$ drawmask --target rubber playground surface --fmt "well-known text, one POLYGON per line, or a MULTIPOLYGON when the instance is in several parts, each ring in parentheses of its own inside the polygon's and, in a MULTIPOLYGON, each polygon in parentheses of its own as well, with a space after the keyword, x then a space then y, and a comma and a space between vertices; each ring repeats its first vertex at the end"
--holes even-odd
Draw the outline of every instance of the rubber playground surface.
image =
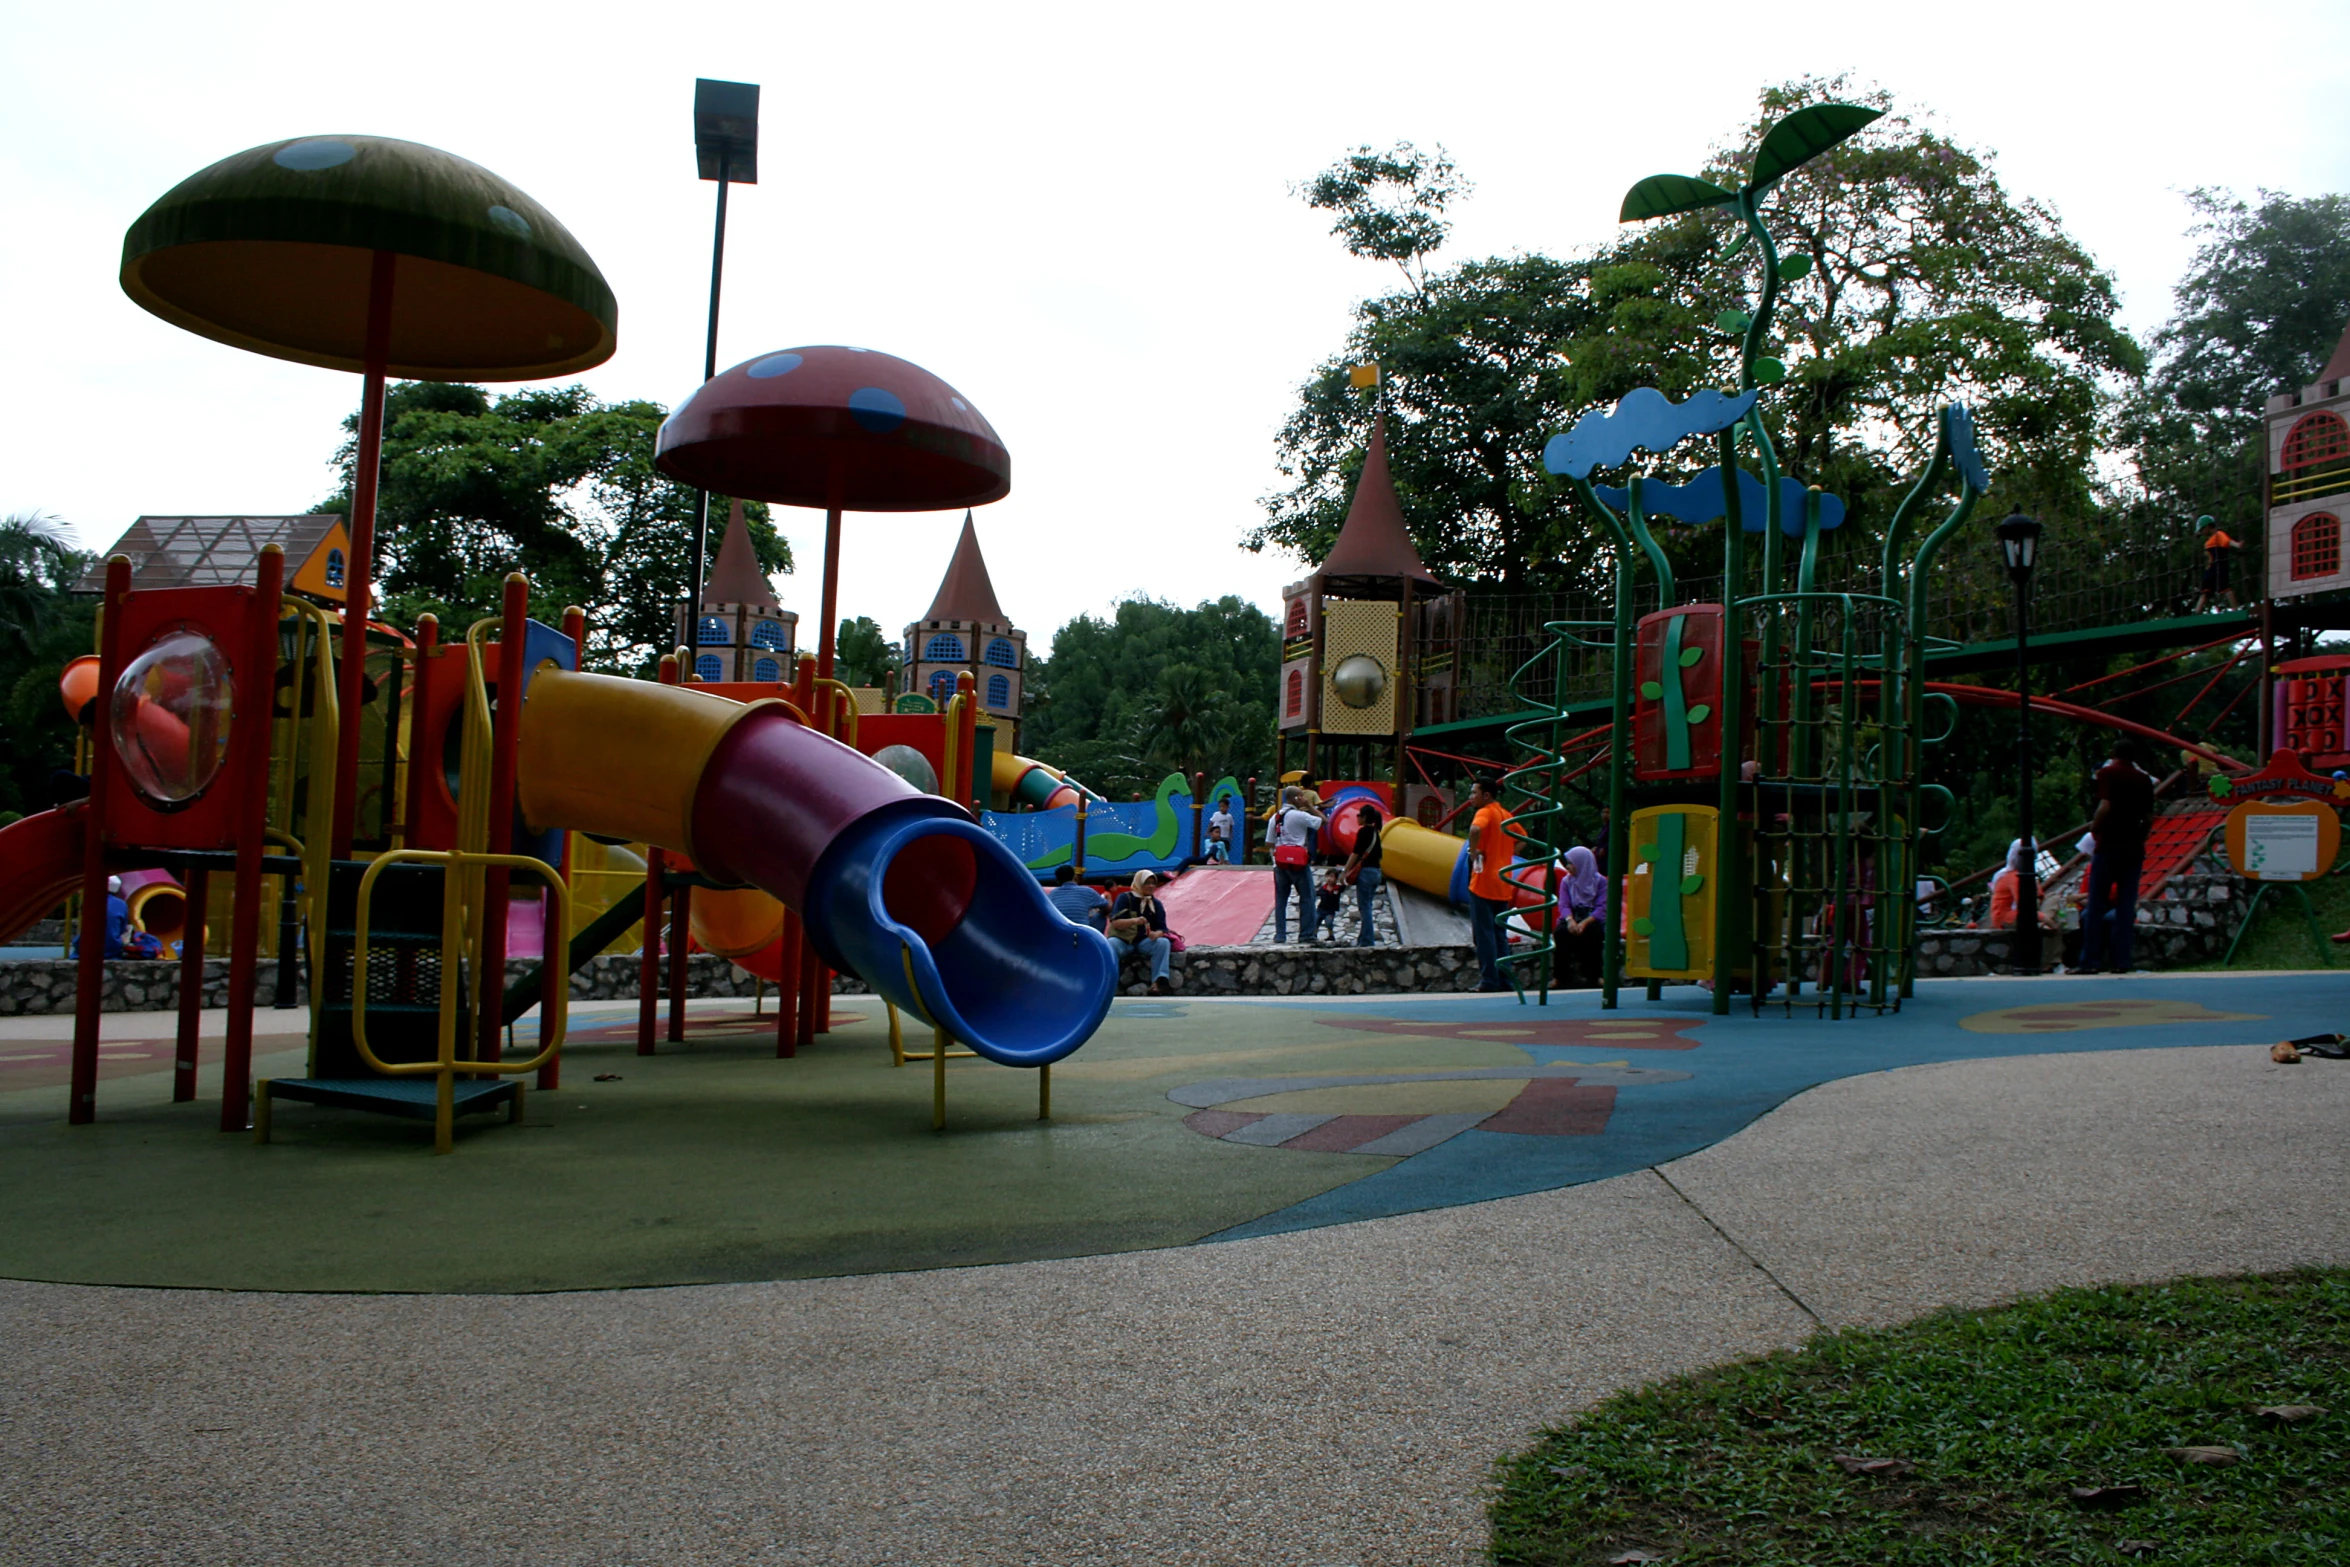
MULTIPOLYGON (((695 1003, 689 1040, 648 1058, 634 1054, 634 1007, 577 1010, 561 1090, 531 1094, 524 1124, 462 1122, 456 1154, 434 1159, 422 1125, 283 1102, 270 1147, 217 1132, 217 1066, 190 1105, 168 1101, 169 1014, 110 1017, 97 1125, 63 1125, 64 1020, 13 1020, 0 1040, 0 1276, 59 1281, 281 1290, 514 1292, 793 1278, 1074 1256, 1262 1235, 1558 1188, 1639 1170, 1708 1147, 1809 1086, 1862 1073, 1953 1060, 2047 1053, 2133 1049, 2251 1043, 2344 1028, 2350 990, 2336 975, 2234 975, 1928 982, 1894 1019, 1714 1018, 1694 986, 1603 1013, 1593 992, 1555 994, 1546 1008, 1503 997, 1120 1001, 1096 1039, 1053 1072, 1054 1120, 1036 1120, 1036 1075, 970 1059, 950 1062, 948 1130, 931 1132, 929 1064, 891 1067, 880 1002, 843 997, 833 1033, 792 1061, 774 1058, 772 1023, 738 1002, 695 1003)), ((300 1073, 297 1050, 259 1057, 262 1076, 300 1073)))

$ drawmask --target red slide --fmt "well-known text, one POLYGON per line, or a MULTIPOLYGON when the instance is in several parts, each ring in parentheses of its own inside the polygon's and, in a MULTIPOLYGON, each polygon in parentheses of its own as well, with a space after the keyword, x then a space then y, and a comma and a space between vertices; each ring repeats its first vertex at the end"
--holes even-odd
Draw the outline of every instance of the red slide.
POLYGON ((79 885, 83 867, 85 811, 76 805, 34 814, 0 829, 0 940, 10 939, 57 908, 79 885))

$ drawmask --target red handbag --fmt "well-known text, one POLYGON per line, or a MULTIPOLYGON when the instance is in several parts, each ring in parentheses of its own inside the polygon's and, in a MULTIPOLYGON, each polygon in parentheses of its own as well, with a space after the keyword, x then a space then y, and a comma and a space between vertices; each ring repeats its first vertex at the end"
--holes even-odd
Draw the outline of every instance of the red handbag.
POLYGON ((1302 867, 1309 864, 1310 858, 1308 849, 1304 844, 1290 845, 1276 845, 1274 852, 1274 863, 1278 866, 1302 867))

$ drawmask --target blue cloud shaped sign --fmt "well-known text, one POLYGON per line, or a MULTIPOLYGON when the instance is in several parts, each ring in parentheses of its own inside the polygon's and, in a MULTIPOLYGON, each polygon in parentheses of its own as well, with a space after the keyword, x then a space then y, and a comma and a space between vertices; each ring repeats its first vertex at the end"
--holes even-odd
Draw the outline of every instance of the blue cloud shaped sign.
POLYGON ((1755 390, 1733 395, 1710 389, 1700 390, 1678 406, 1652 387, 1630 391, 1613 410, 1595 410, 1581 417, 1570 432, 1550 438, 1543 455, 1548 472, 1586 479, 1595 467, 1620 465, 1636 448, 1662 454, 1686 437, 1720 432, 1744 417, 1761 394, 1755 390))
MULTIPOLYGON (((1694 524, 1710 523, 1727 515, 1720 467, 1706 469, 1684 486, 1652 481, 1642 483, 1642 508, 1648 516, 1667 516, 1694 524)), ((1766 489, 1758 477, 1743 469, 1737 469, 1742 531, 1760 533, 1766 526, 1766 489)), ((1803 535, 1808 487, 1792 477, 1780 477, 1781 532, 1798 539, 1803 535)), ((1820 492, 1820 529, 1825 532, 1839 527, 1847 511, 1845 501, 1831 493, 1820 492)), ((1593 493, 1611 508, 1622 512, 1629 504, 1629 488, 1593 486, 1593 493)))

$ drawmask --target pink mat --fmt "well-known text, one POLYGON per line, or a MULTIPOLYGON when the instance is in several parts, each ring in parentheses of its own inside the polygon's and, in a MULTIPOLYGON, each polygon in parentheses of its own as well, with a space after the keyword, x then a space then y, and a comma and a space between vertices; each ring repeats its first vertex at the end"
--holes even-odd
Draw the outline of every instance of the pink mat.
POLYGON ((1188 946, 1244 945, 1253 939, 1272 912, 1275 881, 1270 867, 1200 866, 1187 871, 1161 889, 1159 896, 1165 907, 1170 928, 1181 934, 1188 946))

